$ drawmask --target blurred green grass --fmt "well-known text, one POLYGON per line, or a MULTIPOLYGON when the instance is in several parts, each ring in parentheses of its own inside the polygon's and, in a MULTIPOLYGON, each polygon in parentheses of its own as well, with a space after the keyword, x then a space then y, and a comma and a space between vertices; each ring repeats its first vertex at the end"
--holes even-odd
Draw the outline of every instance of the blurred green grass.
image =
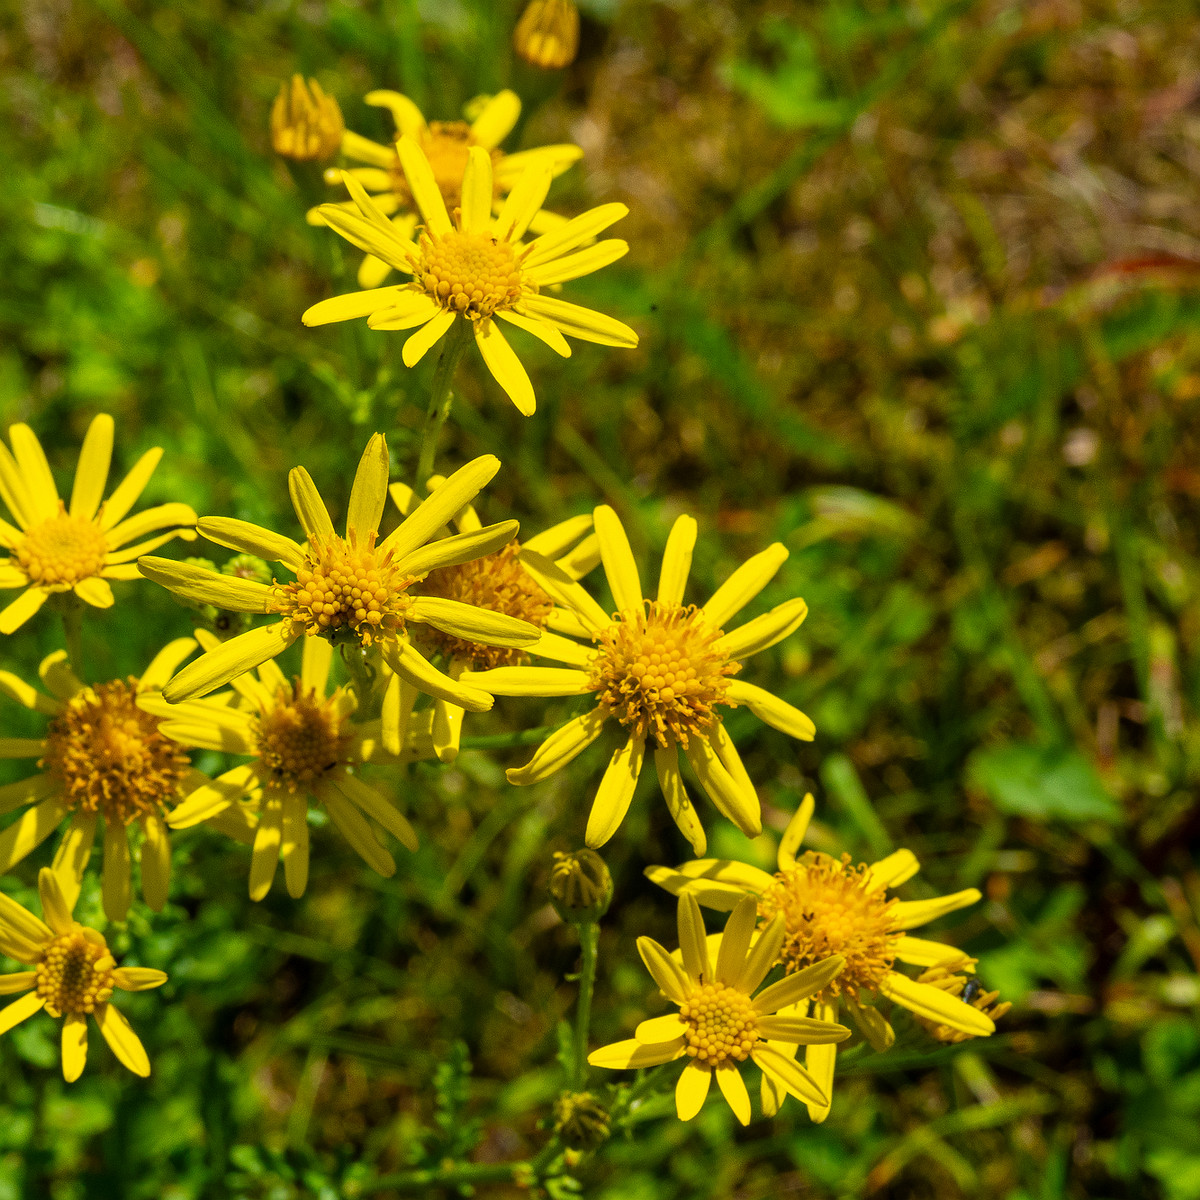
MULTIPOLYGON (((772 539, 793 551, 760 606, 804 594, 811 618, 756 671, 817 720, 818 742, 801 747, 737 713, 730 722, 777 832, 809 786, 819 793, 813 843, 866 856, 892 843, 913 847, 926 866, 909 895, 978 884, 988 899, 952 929, 1015 1007, 994 1039, 943 1052, 910 1028, 890 1055, 850 1054, 830 1121, 814 1128, 795 1106, 743 1132, 714 1104, 692 1125, 645 1119, 582 1174, 585 1194, 620 1200, 668 1197, 1200 1197, 1200 876, 1196 868, 1200 598, 1196 413, 1200 401, 1197 17, 1183 5, 1050 0, 1033 3, 597 3, 585 6, 581 59, 560 78, 535 75, 507 47, 518 6, 480 1, 269 6, 11 2, 0 9, 0 268, 0 424, 30 420, 65 482, 88 419, 99 409, 118 418, 117 470, 153 444, 167 452, 146 496, 291 529, 285 472, 303 462, 339 512, 363 443, 386 431, 399 477, 410 470, 432 364, 403 369, 397 339, 352 325, 303 330, 303 308, 352 284, 358 255, 302 219, 323 188, 269 156, 265 115, 279 82, 297 69, 319 77, 359 133, 386 139, 387 121, 360 96, 396 86, 445 119, 475 94, 514 85, 527 102, 513 145, 575 139, 586 157, 551 193, 563 212, 621 198, 630 257, 570 291, 638 328, 642 347, 628 354, 580 344, 566 362, 525 343, 540 413, 523 421, 480 369, 463 371, 443 462, 494 450, 506 466, 486 495, 486 519, 518 515, 528 530, 607 500, 651 560, 680 510, 701 519, 693 597, 772 539)), ((245 900, 246 853, 197 833, 177 838, 172 905, 152 922, 135 915, 113 941, 134 960, 166 967, 172 982, 128 1005, 156 1066, 149 1084, 132 1083, 100 1048, 79 1085, 61 1083, 47 1021, 0 1038, 0 1198, 349 1196, 356 1181, 454 1154, 457 1120, 433 1077, 461 1039, 473 1060, 466 1112, 481 1120, 480 1162, 531 1154, 546 1136, 534 1124, 555 1094, 554 1025, 573 1003, 574 941, 548 914, 542 887, 552 851, 578 844, 599 756, 529 792, 505 786, 499 757, 473 750, 450 769, 417 766, 400 788, 423 847, 382 882, 320 831, 307 898, 245 900)), ((632 938, 673 938, 671 910, 640 870, 687 854, 649 785, 607 853, 619 890, 602 936, 595 1041, 627 1036, 649 996, 632 938)), ((118 605, 89 623, 89 674, 134 673, 189 616, 149 585, 118 585, 118 605)), ((48 616, 0 648, 3 666, 28 674, 61 637, 48 616)), ((542 705, 508 705, 467 727, 477 736, 552 719, 542 705)), ((716 853, 768 854, 706 815, 716 853)), ((42 853, 2 884, 26 901, 42 853)), ((5 727, 27 734, 37 722, 6 705, 5 727)))

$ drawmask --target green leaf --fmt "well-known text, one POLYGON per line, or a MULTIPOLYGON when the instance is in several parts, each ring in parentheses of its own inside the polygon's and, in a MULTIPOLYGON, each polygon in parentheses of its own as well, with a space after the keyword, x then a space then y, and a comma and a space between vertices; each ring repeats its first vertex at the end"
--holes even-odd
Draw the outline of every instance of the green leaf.
POLYGON ((987 795, 1002 813, 1043 821, 1050 820, 1120 822, 1121 810, 1104 786, 1091 763, 1075 749, 1015 742, 973 753, 966 764, 966 785, 987 795))

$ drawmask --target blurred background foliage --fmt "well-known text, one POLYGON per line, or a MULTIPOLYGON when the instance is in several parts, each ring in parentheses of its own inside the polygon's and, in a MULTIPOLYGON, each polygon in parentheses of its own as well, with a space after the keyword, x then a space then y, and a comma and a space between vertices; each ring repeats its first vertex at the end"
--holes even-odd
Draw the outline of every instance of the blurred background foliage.
MULTIPOLYGON (((527 105, 509 148, 570 139, 586 152, 551 194, 560 212, 620 198, 630 256, 569 292, 638 328, 637 352, 579 345, 566 362, 517 337, 538 389, 538 416, 522 420, 478 366, 464 368, 442 462, 495 450, 506 465, 484 500, 485 520, 517 515, 529 531, 604 500, 616 506, 642 554, 656 555, 679 511, 701 519, 693 599, 772 539, 793 552, 759 607, 803 594, 811 618, 755 670, 817 720, 818 741, 800 747, 752 720, 729 722, 761 791, 768 831, 755 845, 707 814, 714 851, 770 864, 775 839, 808 786, 819 796, 811 844, 864 857, 906 844, 926 865, 908 896, 979 885, 987 898, 943 934, 979 956, 981 979, 1016 1005, 993 1039, 941 1049, 911 1024, 888 1055, 850 1051, 829 1122, 813 1127, 796 1104, 742 1131, 718 1102, 687 1126, 647 1104, 578 1175, 584 1194, 614 1200, 714 1197, 1200 1197, 1200 808, 1200 521, 1200 274, 1200 22, 1191 6, 1157 0, 594 0, 584 6, 579 60, 550 76, 515 61, 509 40, 520 6, 485 0, 241 4, 233 0, 7 0, 0 8, 0 424, 29 420, 66 481, 89 418, 102 409, 118 419, 117 468, 152 444, 167 450, 148 495, 292 530, 285 471, 304 462, 337 512, 368 434, 387 431, 398 478, 410 471, 432 363, 404 370, 397 338, 354 324, 303 330, 304 307, 352 286, 358 253, 302 217, 327 192, 316 171, 290 170, 268 153, 266 113, 281 81, 300 69, 338 98, 352 130, 386 141, 391 126, 361 95, 394 86, 444 120, 475 95, 513 85, 527 105)), ((62 1084, 51 1021, 33 1020, 0 1040, 0 1200, 384 1195, 370 1179, 460 1156, 496 1163, 536 1154, 556 1090, 555 1025, 573 1003, 577 942, 544 901, 551 850, 577 846, 602 750, 537 789, 509 789, 501 770, 526 750, 488 750, 488 737, 555 719, 564 709, 508 701, 467 726, 477 745, 449 769, 421 764, 398 788, 423 844, 390 881, 371 875, 336 838, 319 835, 307 897, 248 903, 245 850, 198 831, 177 837, 172 905, 109 933, 131 960, 166 967, 171 983, 126 1005, 155 1062, 150 1082, 132 1081, 101 1047, 80 1084, 62 1084)), ((674 944, 672 903, 641 879, 642 866, 689 856, 649 783, 608 852, 618 898, 603 928, 594 1043, 628 1036, 652 991, 632 947, 641 932, 674 944)), ((87 675, 96 680, 136 671, 190 616, 150 585, 118 585, 117 607, 89 617, 87 675)), ((4 667, 30 673, 62 634, 48 614, 0 647, 4 667)), ((0 884, 24 901, 47 848, 0 884)), ((5 704, 5 731, 34 733, 38 719, 5 704)), ((94 884, 81 910, 100 921, 94 884)))

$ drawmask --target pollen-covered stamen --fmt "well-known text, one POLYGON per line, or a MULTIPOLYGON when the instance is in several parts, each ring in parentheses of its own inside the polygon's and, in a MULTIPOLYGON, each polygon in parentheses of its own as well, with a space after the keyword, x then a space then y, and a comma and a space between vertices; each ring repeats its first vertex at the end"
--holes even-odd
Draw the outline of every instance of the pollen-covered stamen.
POLYGON ((754 1011, 749 997, 744 993, 724 984, 706 983, 693 992, 680 1007, 680 1016, 688 1025, 685 1035, 687 1054, 712 1067, 730 1058, 744 1062, 759 1037, 754 1011))
POLYGON ((817 852, 805 852, 793 868, 776 874, 774 883, 760 896, 758 915, 767 922, 780 912, 784 915, 786 933, 780 960, 789 973, 836 954, 846 958, 845 968, 824 990, 830 998, 844 993, 856 1001, 861 990, 874 990, 893 967, 895 943, 901 935, 892 929, 892 910, 897 901, 885 899, 885 888, 869 890, 866 864, 852 865, 848 854, 839 859, 817 852))
MULTIPOLYGON (((468 123, 461 121, 442 122, 433 121, 423 130, 417 139, 432 171, 435 181, 449 209, 461 204, 461 187, 470 149, 475 144, 468 123)), ((391 171, 391 181, 393 190, 403 207, 412 209, 415 205, 411 190, 397 157, 391 171)), ((503 151, 494 148, 490 152, 494 168, 503 156, 503 151)), ((499 195, 498 185, 494 185, 494 194, 499 195)))
POLYGON ((159 732, 157 719, 136 706, 137 680, 131 677, 127 682, 117 680, 87 688, 65 704, 62 712, 51 721, 46 738, 46 751, 39 765, 61 782, 65 806, 86 813, 102 812, 104 818, 127 826, 141 816, 164 811, 191 763, 181 745, 159 732))
MULTIPOLYGON (((466 563, 434 570, 413 590, 419 594, 446 598, 515 617, 544 629, 554 603, 518 561, 520 545, 514 540, 498 552, 466 563)), ((467 663, 475 670, 523 664, 529 658, 522 649, 492 646, 465 640, 425 625, 421 635, 449 657, 467 663)))
POLYGON ((36 992, 45 1002, 45 1009, 52 1016, 92 1014, 96 1005, 111 999, 113 992, 115 963, 102 937, 94 932, 76 928, 72 932, 56 937, 46 948, 36 967, 36 992))
POLYGON ((82 580, 101 573, 108 550, 103 533, 95 521, 86 521, 69 515, 60 499, 58 515, 29 528, 12 553, 32 582, 50 587, 69 587, 82 580))
POLYGON ((339 710, 339 693, 324 699, 296 679, 290 686, 277 688, 272 706, 260 714, 255 723, 254 734, 260 759, 278 786, 294 792, 346 766, 353 735, 345 730, 343 718, 339 710))
POLYGON ((411 259, 414 283, 443 308, 473 320, 489 318, 496 310, 511 307, 522 295, 522 279, 513 245, 488 233, 468 233, 456 227, 443 234, 431 235, 427 230, 420 238, 418 253, 411 259))
POLYGON ((382 553, 375 548, 376 533, 370 533, 365 546, 336 537, 327 543, 310 542, 304 564, 299 568, 295 582, 274 585, 270 608, 292 623, 293 635, 324 635, 335 641, 341 632, 367 646, 383 637, 404 632, 404 615, 410 604, 408 590, 416 577, 398 571, 390 551, 382 553))
POLYGON ((654 737, 661 746, 677 744, 687 748, 691 737, 705 734, 720 718, 714 707, 727 701, 728 678, 741 668, 713 645, 723 632, 710 627, 696 606, 672 606, 650 601, 640 610, 622 611, 612 625, 596 636, 599 652, 590 672, 598 702, 639 738, 654 737))

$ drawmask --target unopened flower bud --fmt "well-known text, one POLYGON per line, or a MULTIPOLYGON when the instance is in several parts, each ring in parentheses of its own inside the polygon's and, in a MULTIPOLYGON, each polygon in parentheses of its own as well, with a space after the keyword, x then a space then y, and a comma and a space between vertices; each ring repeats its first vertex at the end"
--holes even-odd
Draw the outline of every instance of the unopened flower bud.
POLYGON ((561 69, 573 61, 578 50, 579 34, 579 12, 573 0, 531 0, 518 22, 514 32, 514 46, 518 54, 533 66, 548 70, 561 69))
MULTIPOLYGON (((929 968, 918 977, 918 982, 930 985, 957 997, 996 1022, 1012 1008, 1011 1002, 998 1002, 999 991, 984 992, 973 972, 977 961, 963 954, 959 959, 947 961, 929 968)), ((959 1043, 975 1036, 951 1026, 918 1016, 917 1020, 935 1039, 946 1043, 959 1043)))
POLYGON ((586 848, 571 853, 555 852, 548 885, 551 901, 564 921, 575 924, 591 923, 599 919, 607 910, 612 898, 613 888, 611 875, 603 859, 594 851, 586 848))
POLYGON ((568 1093, 560 1094, 554 1105, 554 1131, 569 1149, 591 1149, 603 1143, 610 1135, 610 1118, 607 1111, 590 1092, 568 1093))
POLYGON ((316 80, 305 81, 301 75, 295 74, 289 83, 283 84, 272 106, 270 128, 273 149, 281 156, 297 160, 318 161, 332 158, 340 148, 344 127, 343 117, 336 99, 325 93, 316 80))
POLYGON ((241 554, 232 558, 222 565, 220 569, 221 574, 232 577, 267 584, 273 583, 273 575, 267 563, 261 559, 249 554, 241 554))

